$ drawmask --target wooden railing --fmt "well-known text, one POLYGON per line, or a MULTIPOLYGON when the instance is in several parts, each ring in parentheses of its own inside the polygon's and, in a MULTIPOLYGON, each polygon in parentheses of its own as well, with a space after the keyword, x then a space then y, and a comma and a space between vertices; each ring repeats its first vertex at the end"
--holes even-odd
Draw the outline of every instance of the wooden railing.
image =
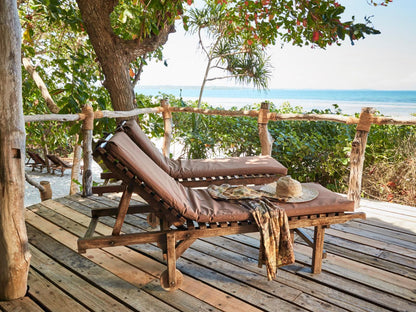
POLYGON ((77 114, 65 114, 31 115, 25 116, 25 122, 62 121, 81 121, 83 124, 82 128, 84 173, 83 171, 83 196, 92 196, 92 138, 94 119, 109 118, 124 118, 135 117, 142 114, 161 113, 164 121, 164 141, 162 149, 165 156, 169 155, 171 141, 172 139, 172 113, 194 113, 208 115, 218 115, 232 117, 246 117, 257 118, 258 122, 258 130, 260 141, 262 155, 271 155, 273 139, 268 130, 267 126, 269 121, 297 120, 302 121, 325 121, 338 122, 348 124, 357 124, 356 134, 352 144, 352 148, 350 156, 350 173, 348 194, 348 198, 354 200, 356 207, 358 207, 360 198, 362 177, 366 144, 369 131, 372 124, 381 125, 416 125, 416 117, 401 118, 395 117, 384 117, 374 116, 375 109, 371 108, 363 108, 359 118, 352 116, 347 116, 328 114, 279 114, 269 111, 269 103, 262 103, 260 110, 241 110, 237 111, 223 110, 215 110, 186 107, 171 107, 166 100, 161 100, 160 107, 136 109, 129 111, 93 111, 90 105, 84 106, 81 113, 77 114))

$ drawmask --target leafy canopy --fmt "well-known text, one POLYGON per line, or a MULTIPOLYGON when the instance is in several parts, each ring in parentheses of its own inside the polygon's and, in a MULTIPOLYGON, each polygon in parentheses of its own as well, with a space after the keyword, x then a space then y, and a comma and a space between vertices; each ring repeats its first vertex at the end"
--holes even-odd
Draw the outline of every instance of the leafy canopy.
MULTIPOLYGON (((364 38, 365 34, 376 34, 380 32, 373 28, 368 18, 362 23, 356 23, 353 17, 348 21, 341 21, 341 17, 346 8, 334 0, 261 0, 257 1, 239 0, 234 1, 220 0, 209 0, 205 2, 214 2, 225 7, 225 16, 220 17, 228 21, 228 33, 230 37, 237 36, 242 36, 248 44, 257 42, 265 46, 270 45, 289 43, 300 46, 311 44, 323 48, 329 45, 338 44, 347 37, 352 41, 364 38)), ((188 18, 185 12, 184 23, 186 30, 188 18)))

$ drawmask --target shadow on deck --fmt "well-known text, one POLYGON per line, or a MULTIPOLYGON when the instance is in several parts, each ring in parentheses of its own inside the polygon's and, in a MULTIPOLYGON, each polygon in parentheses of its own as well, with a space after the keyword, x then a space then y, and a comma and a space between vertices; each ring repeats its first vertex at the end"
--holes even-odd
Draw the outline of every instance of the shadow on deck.
MULTIPOLYGON (((90 209, 106 206, 116 206, 117 202, 110 197, 96 197, 84 198, 76 195, 43 202, 27 208, 27 223, 30 248, 32 254, 28 296, 20 300, 9 302, 0 302, 0 311, 171 311, 387 311, 416 311, 416 207, 411 207, 363 200, 360 210, 367 212, 367 220, 359 220, 333 226, 326 231, 325 246, 329 256, 323 261, 323 272, 317 276, 310 273, 310 249, 297 240, 295 245, 296 263, 279 269, 276 280, 268 282, 265 268, 258 268, 257 263, 259 242, 256 234, 238 235, 199 239, 183 255, 177 262, 177 267, 184 275, 184 283, 180 290, 169 294, 159 286, 159 276, 166 268, 159 248, 150 244, 89 250, 82 256, 75 251, 78 237, 83 236, 89 223, 90 209)), ((144 215, 129 215, 123 228, 124 233, 149 229, 144 215)), ((114 219, 106 217, 98 225, 96 231, 101 234, 110 234, 114 219)))

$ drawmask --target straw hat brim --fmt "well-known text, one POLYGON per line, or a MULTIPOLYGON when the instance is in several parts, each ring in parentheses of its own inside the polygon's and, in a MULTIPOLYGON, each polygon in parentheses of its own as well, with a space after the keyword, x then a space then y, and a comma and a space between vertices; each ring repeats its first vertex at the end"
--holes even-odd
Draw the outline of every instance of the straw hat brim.
POLYGON ((317 190, 310 185, 306 184, 301 184, 302 186, 302 195, 297 197, 291 197, 277 196, 276 193, 276 182, 272 182, 274 183, 267 184, 261 187, 260 191, 267 193, 267 197, 289 203, 296 203, 307 202, 312 200, 316 198, 319 194, 318 190, 317 190))

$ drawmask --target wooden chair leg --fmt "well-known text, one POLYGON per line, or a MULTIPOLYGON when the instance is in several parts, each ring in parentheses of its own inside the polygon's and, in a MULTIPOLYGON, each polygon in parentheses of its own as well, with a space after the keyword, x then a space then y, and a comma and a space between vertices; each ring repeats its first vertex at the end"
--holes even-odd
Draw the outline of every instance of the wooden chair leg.
MULTIPOLYGON (((310 235, 305 232, 304 229, 300 228, 295 229, 293 230, 298 234, 300 238, 304 240, 304 242, 306 242, 309 247, 314 248, 314 241, 310 236, 310 235)), ((322 256, 324 260, 327 256, 327 253, 325 249, 324 249, 322 253, 322 256)), ((323 227, 326 228, 326 226, 323 227)))
MULTIPOLYGON (((166 240, 162 240, 157 242, 157 246, 162 250, 164 260, 168 259, 167 258, 167 247, 166 240)), ((165 231, 169 230, 169 225, 167 220, 163 218, 159 218, 159 223, 160 229, 161 231, 165 231)))
POLYGON ((162 287, 166 290, 171 291, 178 289, 182 285, 183 277, 182 273, 176 269, 176 240, 174 231, 166 234, 167 256, 167 270, 163 272, 160 278, 160 282, 162 287))
POLYGON ((325 227, 321 225, 317 226, 315 226, 314 235, 313 251, 312 258, 312 273, 316 274, 321 272, 322 268, 323 250, 324 245, 324 241, 325 227))
POLYGON ((167 243, 167 259, 168 279, 169 285, 174 287, 176 283, 176 252, 175 250, 176 246, 175 233, 167 233, 166 237, 167 243))
POLYGON ((290 229, 290 233, 292 245, 294 245, 295 239, 295 229, 290 229))
POLYGON ((133 187, 131 186, 127 186, 124 191, 119 203, 117 216, 115 224, 113 228, 112 236, 113 235, 120 235, 122 225, 123 225, 125 217, 127 213, 132 195, 133 191, 133 187))

